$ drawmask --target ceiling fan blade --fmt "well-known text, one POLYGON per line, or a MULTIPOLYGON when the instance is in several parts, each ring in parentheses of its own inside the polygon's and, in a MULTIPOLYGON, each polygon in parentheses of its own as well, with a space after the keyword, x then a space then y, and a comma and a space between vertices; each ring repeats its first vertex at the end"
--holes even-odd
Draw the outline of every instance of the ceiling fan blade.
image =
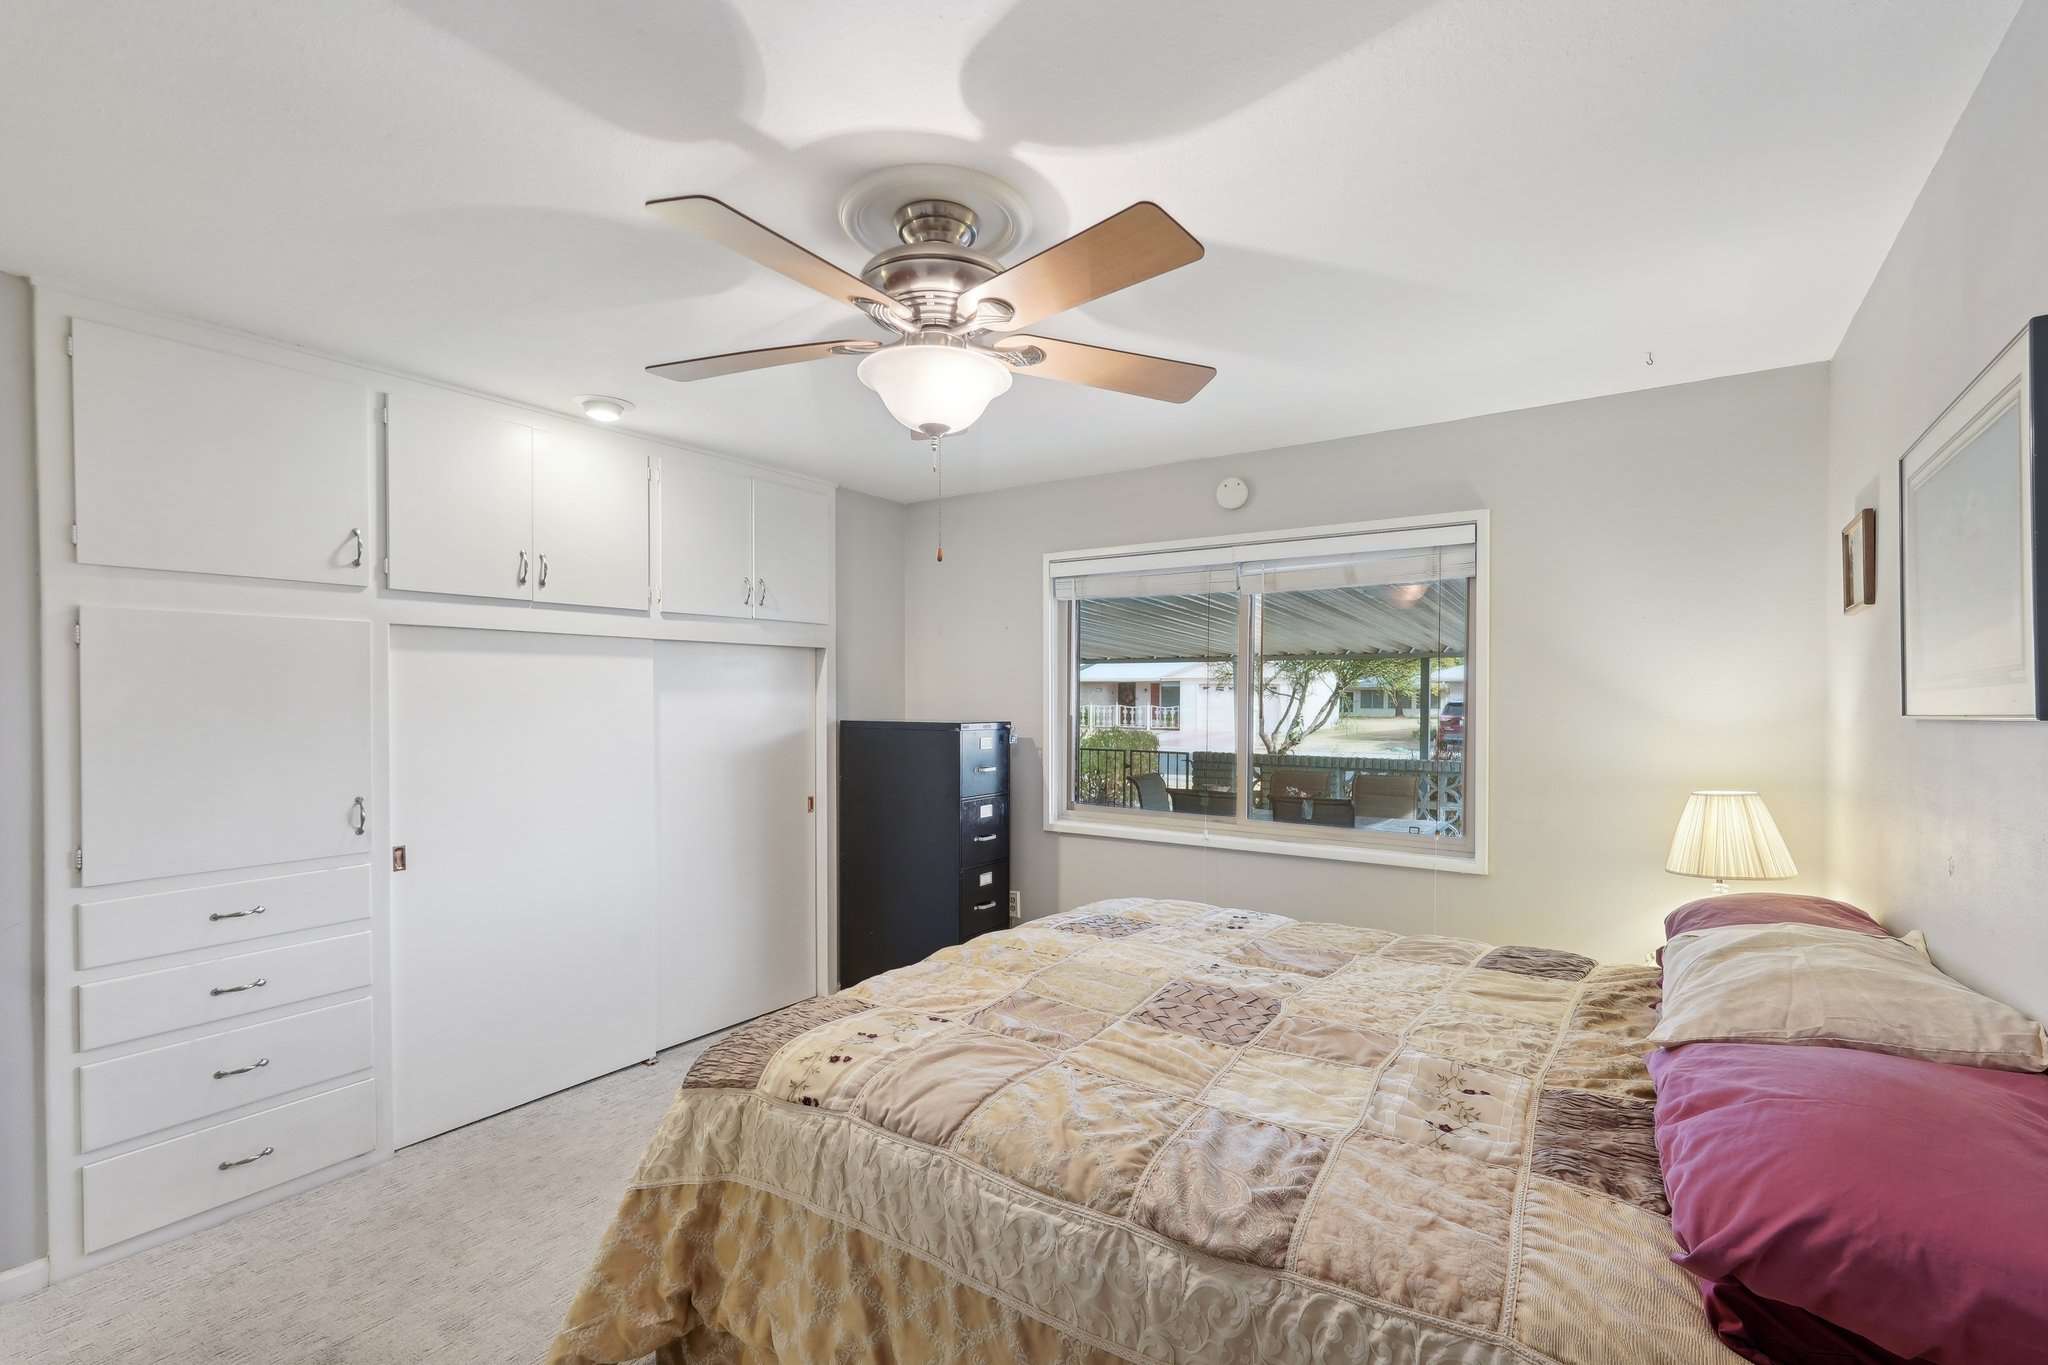
POLYGON ((1009 332, 1201 259, 1205 253, 1202 245, 1157 204, 1142 201, 1006 270, 963 294, 958 305, 960 317, 969 317, 981 303, 999 301, 1013 310, 1007 319, 980 321, 981 330, 1009 332))
POLYGON ((721 245, 818 292, 872 314, 878 311, 907 320, 910 313, 894 300, 845 271, 718 200, 708 196, 694 195, 648 201, 646 206, 668 222, 721 245))
POLYGON ((871 339, 848 339, 815 342, 721 354, 649 366, 648 373, 680 382, 689 382, 742 372, 811 361, 838 355, 861 353, 878 349, 881 343, 871 339))
POLYGON ((1086 385, 1173 403, 1184 403, 1196 395, 1216 374, 1215 367, 1031 335, 1004 337, 994 349, 1027 360, 1035 351, 1040 359, 1016 366, 1015 373, 1086 385))

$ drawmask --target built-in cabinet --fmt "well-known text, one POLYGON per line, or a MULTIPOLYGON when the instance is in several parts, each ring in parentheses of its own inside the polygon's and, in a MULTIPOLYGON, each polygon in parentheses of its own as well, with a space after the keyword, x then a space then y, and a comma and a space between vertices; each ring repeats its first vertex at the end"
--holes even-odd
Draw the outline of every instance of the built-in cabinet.
POLYGON ((661 607, 667 613, 823 623, 831 620, 832 511, 829 493, 819 488, 754 474, 743 467, 684 452, 663 454, 660 479, 663 532, 661 607))
POLYGON ((507 417, 505 408, 456 396, 394 396, 389 407, 389 586, 403 590, 645 611, 649 604, 649 454, 642 444, 604 433, 543 429, 507 417))

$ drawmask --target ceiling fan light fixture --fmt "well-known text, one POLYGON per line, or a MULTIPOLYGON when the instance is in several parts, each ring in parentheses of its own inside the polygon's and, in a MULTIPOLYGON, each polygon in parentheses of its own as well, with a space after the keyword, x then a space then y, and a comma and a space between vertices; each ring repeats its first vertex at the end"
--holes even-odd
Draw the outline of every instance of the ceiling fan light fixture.
POLYGON ((589 419, 603 423, 616 423, 632 410, 633 404, 623 399, 599 395, 586 395, 579 399, 580 408, 589 419))
POLYGON ((880 396, 894 419, 920 436, 958 434, 973 424, 993 400, 1012 386, 1009 366, 942 333, 925 333, 873 352, 862 360, 857 371, 862 383, 880 396))

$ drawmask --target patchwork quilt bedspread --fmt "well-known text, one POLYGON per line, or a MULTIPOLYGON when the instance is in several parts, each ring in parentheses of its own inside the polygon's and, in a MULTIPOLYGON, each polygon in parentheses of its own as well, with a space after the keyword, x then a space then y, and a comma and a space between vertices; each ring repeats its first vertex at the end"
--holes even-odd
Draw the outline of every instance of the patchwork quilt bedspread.
POLYGON ((1100 903, 946 949, 929 960, 745 1024, 700 1055, 648 1150, 551 1353, 554 1361, 826 1362, 1414 1362, 1727 1365, 1689 1278, 1675 1266, 1640 1040, 1654 1027, 1658 973, 1550 950, 1315 923, 1182 901, 1135 899, 1100 903))

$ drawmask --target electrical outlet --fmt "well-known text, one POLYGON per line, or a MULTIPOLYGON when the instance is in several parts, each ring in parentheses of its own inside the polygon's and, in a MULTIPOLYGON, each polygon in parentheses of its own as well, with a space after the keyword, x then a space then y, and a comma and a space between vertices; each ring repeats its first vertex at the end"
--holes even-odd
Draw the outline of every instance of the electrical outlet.
POLYGON ((1013 889, 1009 893, 1009 918, 1012 923, 1022 922, 1022 902, 1021 891, 1013 889))

